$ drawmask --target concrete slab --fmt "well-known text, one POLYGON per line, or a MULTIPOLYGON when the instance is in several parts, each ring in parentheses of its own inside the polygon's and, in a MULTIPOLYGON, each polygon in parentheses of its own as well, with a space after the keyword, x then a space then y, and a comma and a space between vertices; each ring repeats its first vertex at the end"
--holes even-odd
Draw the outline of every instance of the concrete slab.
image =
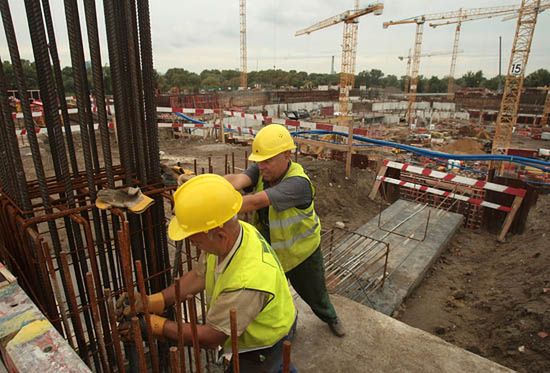
POLYGON ((327 325, 318 319, 301 299, 296 300, 299 316, 297 332, 292 345, 292 359, 300 373, 337 372, 406 372, 410 373, 451 372, 511 372, 511 370, 486 359, 450 344, 435 336, 414 328, 374 310, 346 298, 335 295, 331 297, 334 305, 347 331, 347 336, 339 338, 332 335, 327 325))
POLYGON ((387 271, 388 275, 384 286, 372 293, 364 303, 381 312, 391 315, 422 280, 426 272, 439 256, 462 223, 462 215, 424 206, 410 201, 398 200, 383 211, 379 229, 378 222, 378 216, 355 231, 386 242, 390 245, 387 271), (423 239, 429 210, 430 214, 428 228, 423 241, 417 241, 423 239), (402 235, 386 232, 396 227, 395 232, 402 235), (413 217, 407 220, 414 213, 413 217))

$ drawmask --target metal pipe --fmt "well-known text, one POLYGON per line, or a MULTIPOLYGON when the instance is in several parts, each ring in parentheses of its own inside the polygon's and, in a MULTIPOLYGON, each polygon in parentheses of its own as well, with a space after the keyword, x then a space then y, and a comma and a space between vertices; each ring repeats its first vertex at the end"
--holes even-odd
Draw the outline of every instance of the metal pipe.
POLYGON ((137 276, 138 288, 140 293, 144 312, 147 331, 147 337, 149 346, 149 350, 151 358, 151 368, 154 373, 159 373, 159 359, 157 347, 154 335, 153 335, 151 323, 151 319, 148 308, 148 303, 146 290, 141 261, 137 260, 135 262, 137 276))
POLYGON ((239 356, 238 338, 237 327, 237 322, 236 309, 231 307, 230 312, 230 327, 231 339, 232 355, 233 373, 240 373, 239 356))
POLYGON ((235 155, 233 151, 231 154, 231 173, 234 174, 235 172, 235 155))

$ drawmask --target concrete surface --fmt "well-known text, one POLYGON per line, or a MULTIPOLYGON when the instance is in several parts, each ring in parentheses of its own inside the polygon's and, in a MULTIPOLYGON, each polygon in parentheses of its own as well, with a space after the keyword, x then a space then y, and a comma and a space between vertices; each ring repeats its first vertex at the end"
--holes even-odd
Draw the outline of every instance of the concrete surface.
POLYGON ((296 300, 299 316, 297 332, 292 345, 292 359, 300 373, 316 372, 405 372, 409 373, 450 372, 512 372, 509 369, 448 343, 437 337, 403 323, 351 300, 336 295, 331 298, 348 334, 342 338, 333 336, 327 325, 318 319, 301 299, 296 300))
POLYGON ((17 283, 13 283, 0 288, 0 350, 4 364, 9 372, 91 372, 77 354, 53 326, 44 316, 17 283))
POLYGON ((423 209, 423 205, 405 200, 398 200, 382 212, 381 230, 378 226, 378 216, 355 231, 386 242, 390 245, 387 270, 389 274, 383 287, 370 295, 366 304, 377 310, 390 316, 411 292, 418 286, 427 271, 438 258, 461 225, 463 219, 462 215, 427 207, 423 209), (391 230, 414 213, 417 214, 394 230, 401 235, 386 232, 391 230), (426 235, 424 235, 429 210, 431 211, 426 235), (407 238, 411 236, 416 239, 407 238))

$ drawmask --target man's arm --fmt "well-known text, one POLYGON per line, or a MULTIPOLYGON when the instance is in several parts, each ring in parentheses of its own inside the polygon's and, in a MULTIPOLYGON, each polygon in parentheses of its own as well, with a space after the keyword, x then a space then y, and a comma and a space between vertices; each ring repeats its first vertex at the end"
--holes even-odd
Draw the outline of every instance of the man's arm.
POLYGON ((257 210, 269 206, 271 203, 269 197, 265 191, 260 191, 260 192, 253 194, 243 196, 243 203, 241 208, 239 212, 244 213, 257 210))
MULTIPOLYGON (((195 271, 190 271, 183 276, 179 279, 180 283, 180 299, 186 299, 187 295, 193 295, 205 289, 205 278, 201 276, 195 271)), ((162 294, 164 299, 165 308, 175 303, 175 285, 172 285, 162 290, 162 294)))
MULTIPOLYGON (((208 325, 197 325, 197 332, 200 346, 202 347, 214 348, 218 346, 222 346, 228 337, 226 334, 208 325)), ((177 323, 168 319, 164 325, 162 336, 174 341, 178 341, 177 323)), ((192 345, 192 336, 190 324, 184 323, 183 327, 184 341, 186 345, 192 345)))
POLYGON ((239 173, 241 174, 229 174, 224 176, 226 180, 228 180, 233 186, 236 190, 241 190, 248 187, 252 186, 252 180, 249 176, 244 173, 239 173))

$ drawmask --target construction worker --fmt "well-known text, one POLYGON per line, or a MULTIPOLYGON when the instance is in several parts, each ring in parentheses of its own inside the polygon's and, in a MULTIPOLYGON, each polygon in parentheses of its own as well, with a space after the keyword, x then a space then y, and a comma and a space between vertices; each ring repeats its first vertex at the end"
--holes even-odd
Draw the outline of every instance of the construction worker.
MULTIPOLYGON (((168 234, 171 239, 177 241, 189 238, 192 244, 202 251, 198 266, 180 278, 181 299, 205 289, 207 304, 206 324, 197 326, 200 346, 215 348, 220 345, 231 351, 229 310, 236 308, 240 369, 244 372, 278 372, 282 364, 282 346, 295 326, 296 312, 285 275, 277 256, 262 236, 252 225, 238 220, 236 216, 242 204, 242 197, 224 177, 212 174, 206 174, 195 177, 183 185, 174 193, 175 215, 169 225, 168 234)), ((166 307, 175 303, 175 285, 148 296, 148 311, 154 314, 161 314, 166 307)), ((177 340, 177 323, 157 315, 151 315, 152 331, 157 336, 177 340)), ((117 302, 119 312, 129 315, 130 309, 123 298, 117 302)), ((192 339, 189 325, 184 325, 184 340, 188 342, 192 339)), ((143 310, 140 297, 136 297, 136 312, 143 310)))
POLYGON ((252 145, 252 152, 248 159, 254 162, 244 173, 225 175, 226 179, 237 189, 253 193, 244 196, 240 212, 254 212, 253 223, 275 250, 292 285, 297 292, 319 318, 328 324, 334 335, 341 337, 345 335, 345 331, 330 300, 325 283, 323 258, 320 248, 320 222, 314 207, 314 187, 300 164, 291 161, 291 151, 296 148, 293 140, 286 127, 273 123, 261 129, 257 134, 252 145))

